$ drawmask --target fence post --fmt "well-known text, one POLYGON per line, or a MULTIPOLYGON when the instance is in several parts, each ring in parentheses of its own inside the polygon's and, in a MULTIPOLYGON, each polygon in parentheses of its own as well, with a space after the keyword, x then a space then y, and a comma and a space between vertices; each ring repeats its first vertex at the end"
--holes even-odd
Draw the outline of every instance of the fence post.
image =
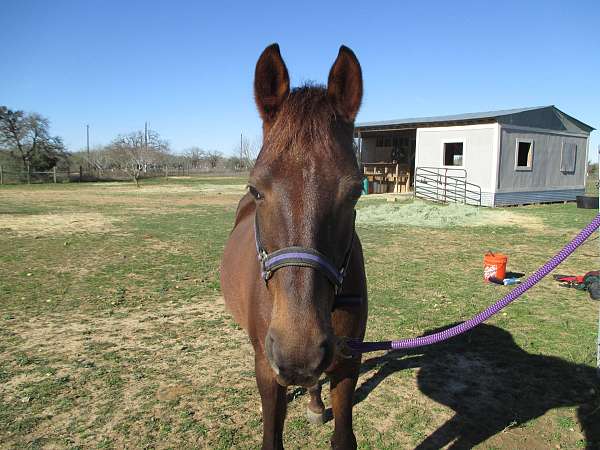
POLYGON ((30 184, 30 164, 31 163, 27 162, 27 184, 30 184))
POLYGON ((82 166, 80 164, 79 169, 79 182, 81 183, 82 180, 83 170, 82 166))
POLYGON ((53 169, 53 181, 55 185, 57 182, 56 170, 56 166, 54 166, 53 169))
POLYGON ((1 164, 0 166, 0 185, 4 184, 3 183, 3 168, 1 164))
POLYGON ((168 167, 166 164, 165 169, 165 178, 168 178, 168 167))

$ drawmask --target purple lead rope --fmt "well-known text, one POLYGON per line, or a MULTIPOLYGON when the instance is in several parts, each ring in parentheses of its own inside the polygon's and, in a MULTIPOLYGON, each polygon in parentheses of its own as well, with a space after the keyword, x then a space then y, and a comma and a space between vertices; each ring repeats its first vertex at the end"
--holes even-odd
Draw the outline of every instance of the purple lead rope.
POLYGON ((524 282, 517 287, 496 303, 472 318, 455 326, 440 332, 425 336, 391 341, 375 342, 348 341, 347 345, 354 351, 364 353, 379 350, 392 350, 415 348, 430 345, 444 341, 461 334, 475 327, 485 321, 511 303, 536 284, 553 270, 577 249, 600 225, 600 214, 598 214, 591 223, 586 226, 581 232, 556 255, 547 262, 524 282))

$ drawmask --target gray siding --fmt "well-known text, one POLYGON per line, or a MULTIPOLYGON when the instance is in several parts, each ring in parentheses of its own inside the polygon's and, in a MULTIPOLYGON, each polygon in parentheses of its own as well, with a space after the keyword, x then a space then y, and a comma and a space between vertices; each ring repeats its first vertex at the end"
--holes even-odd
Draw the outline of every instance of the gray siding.
POLYGON ((491 207, 495 206, 495 194, 491 192, 483 192, 482 190, 481 197, 481 205, 491 207))
POLYGON ((518 192, 496 193, 494 202, 496 206, 500 206, 526 204, 550 202, 568 201, 575 200, 577 195, 583 195, 586 190, 582 188, 580 189, 570 189, 558 190, 538 191, 518 192))
POLYGON ((568 136, 550 132, 526 131, 508 128, 504 124, 501 128, 501 136, 497 192, 520 192, 529 191, 533 194, 538 191, 583 189, 585 182, 585 175, 587 144, 587 139, 583 137, 568 136), (515 170, 516 145, 518 139, 533 141, 533 162, 531 170, 523 171, 515 170), (574 172, 570 173, 561 172, 561 155, 563 143, 577 144, 575 167, 574 172))

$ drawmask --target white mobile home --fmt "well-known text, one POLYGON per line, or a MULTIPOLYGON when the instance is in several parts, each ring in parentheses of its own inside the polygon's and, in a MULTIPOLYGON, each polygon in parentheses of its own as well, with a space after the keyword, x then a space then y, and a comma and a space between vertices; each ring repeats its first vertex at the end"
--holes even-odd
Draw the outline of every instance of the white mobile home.
POLYGON ((594 128, 566 114, 553 106, 546 106, 479 113, 362 123, 356 124, 355 135, 358 139, 360 159, 370 183, 370 190, 374 192, 400 192, 414 190, 417 196, 445 201, 461 201, 493 206, 573 200, 584 193, 589 137, 594 128))

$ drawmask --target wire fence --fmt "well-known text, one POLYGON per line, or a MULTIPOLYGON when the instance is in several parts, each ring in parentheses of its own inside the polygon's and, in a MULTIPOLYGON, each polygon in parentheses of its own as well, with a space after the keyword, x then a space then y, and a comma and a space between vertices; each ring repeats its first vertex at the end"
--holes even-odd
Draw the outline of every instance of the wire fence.
MULTIPOLYGON (((116 168, 106 169, 99 169, 83 166, 64 168, 55 167, 48 171, 36 171, 29 168, 24 170, 18 167, 0 165, 0 185, 11 184, 54 183, 77 182, 110 181, 124 181, 133 179, 132 173, 125 170, 116 168)), ((139 173, 138 179, 143 179, 163 177, 184 177, 222 175, 235 175, 241 172, 219 168, 183 166, 173 167, 150 167, 139 173)))

